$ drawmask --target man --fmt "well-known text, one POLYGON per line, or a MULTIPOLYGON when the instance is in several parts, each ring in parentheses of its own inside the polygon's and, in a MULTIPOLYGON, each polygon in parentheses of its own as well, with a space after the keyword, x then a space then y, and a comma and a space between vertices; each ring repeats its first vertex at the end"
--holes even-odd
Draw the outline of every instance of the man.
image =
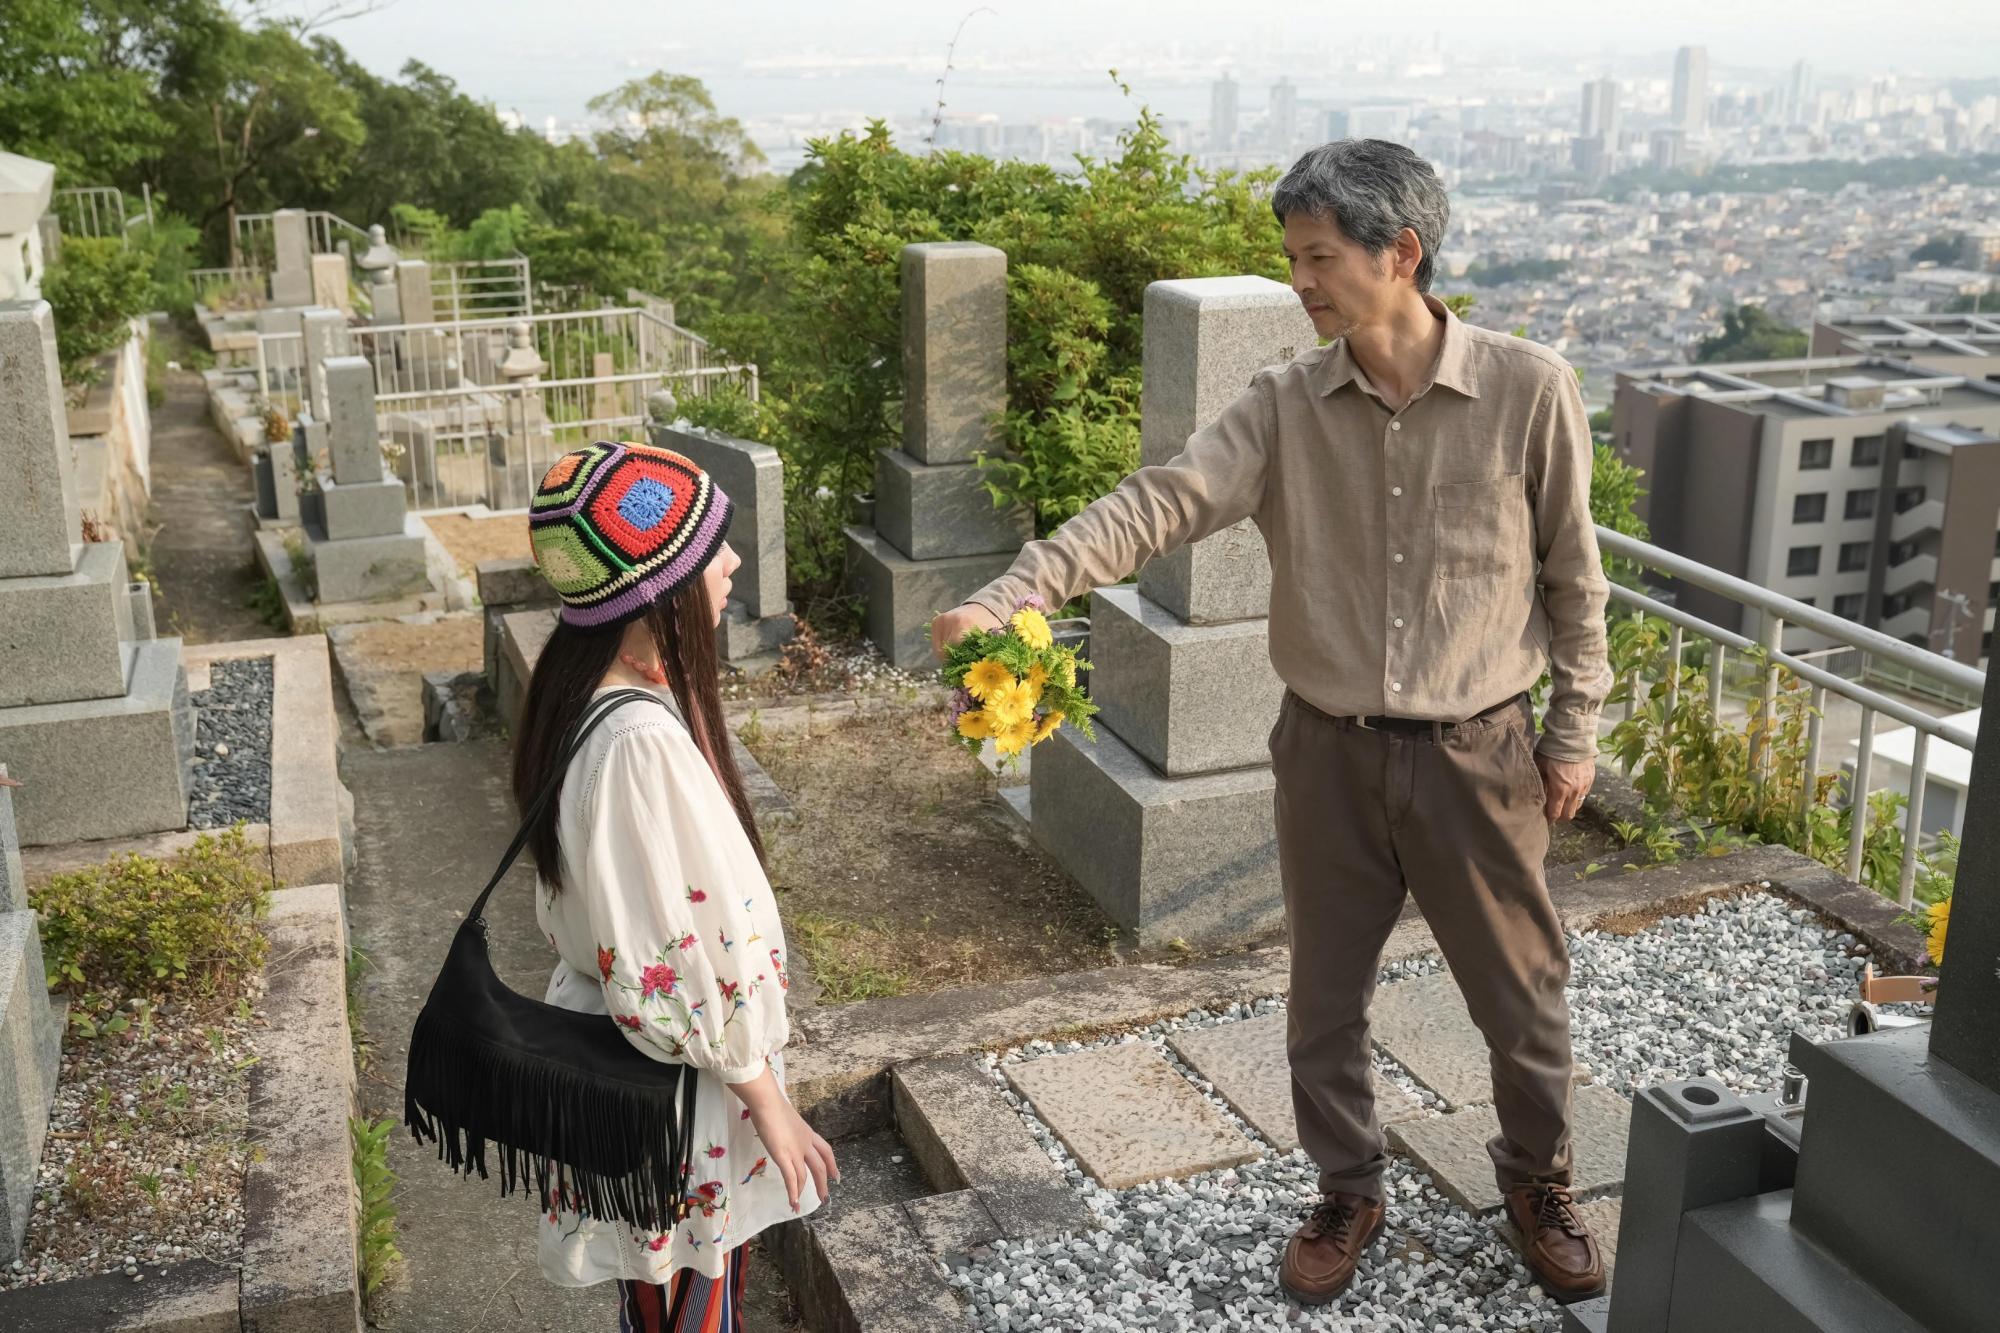
POLYGON ((1325 1196, 1287 1245, 1280 1278, 1295 1297, 1316 1304, 1339 1294, 1383 1221, 1384 1139, 1373 1111, 1367 1015, 1383 947, 1408 892, 1414 894, 1489 1046, 1499 1134, 1488 1144, 1509 1212, 1543 1285, 1567 1300, 1602 1290, 1603 1262, 1571 1199, 1568 953, 1542 874, 1551 822, 1573 817, 1594 780, 1598 713, 1610 683, 1603 614, 1607 593, 1588 505, 1592 447, 1574 373, 1540 345, 1465 325, 1429 294, 1449 206, 1436 173, 1408 148, 1378 140, 1341 140, 1305 154, 1273 192, 1294 288, 1326 345, 1264 371, 1169 463, 1139 469, 1049 538, 1027 545, 1009 572, 933 623, 938 651, 973 627, 994 627, 1030 592, 1054 606, 1248 516, 1262 531, 1273 567, 1268 650, 1287 691, 1271 739, 1280 865, 1291 951, 1288 1051, 1298 1129, 1325 1196), (1547 666, 1554 685, 1538 744, 1528 692, 1547 666))

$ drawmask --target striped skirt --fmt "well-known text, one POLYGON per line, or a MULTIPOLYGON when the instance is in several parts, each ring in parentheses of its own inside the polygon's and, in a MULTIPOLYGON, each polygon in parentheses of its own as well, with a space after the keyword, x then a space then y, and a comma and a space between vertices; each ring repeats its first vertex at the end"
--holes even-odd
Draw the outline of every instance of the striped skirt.
POLYGON ((618 1333, 741 1333, 747 1245, 740 1245, 729 1253, 724 1274, 712 1279, 685 1268, 675 1273, 666 1284, 621 1280, 617 1283, 619 1304, 618 1333))

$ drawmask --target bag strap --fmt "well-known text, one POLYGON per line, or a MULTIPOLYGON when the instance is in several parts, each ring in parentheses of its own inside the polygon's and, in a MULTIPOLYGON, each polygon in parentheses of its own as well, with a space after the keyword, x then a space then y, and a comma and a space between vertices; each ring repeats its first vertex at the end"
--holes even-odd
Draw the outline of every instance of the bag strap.
POLYGON ((537 820, 554 794, 569 765, 592 731, 623 703, 635 700, 649 700, 665 707, 665 701, 652 692, 635 688, 624 688, 591 702, 573 726, 571 736, 563 747, 563 754, 554 771, 528 809, 518 830, 493 874, 473 904, 466 920, 481 923, 489 897, 511 867, 524 847, 537 820))

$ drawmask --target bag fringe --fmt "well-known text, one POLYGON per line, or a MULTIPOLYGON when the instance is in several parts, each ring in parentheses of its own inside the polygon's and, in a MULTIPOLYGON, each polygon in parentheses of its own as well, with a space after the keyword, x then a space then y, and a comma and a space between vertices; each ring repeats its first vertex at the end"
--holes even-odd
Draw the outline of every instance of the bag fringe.
POLYGON ((689 1213, 696 1070, 687 1066, 660 1065, 680 1070, 674 1087, 615 1083, 486 1040, 425 1007, 412 1032, 405 1086, 404 1121, 418 1142, 436 1141, 440 1158, 456 1173, 489 1178, 488 1141, 493 1141, 502 1198, 531 1182, 542 1208, 570 1207, 598 1219, 616 1218, 644 1231, 665 1232, 689 1213))

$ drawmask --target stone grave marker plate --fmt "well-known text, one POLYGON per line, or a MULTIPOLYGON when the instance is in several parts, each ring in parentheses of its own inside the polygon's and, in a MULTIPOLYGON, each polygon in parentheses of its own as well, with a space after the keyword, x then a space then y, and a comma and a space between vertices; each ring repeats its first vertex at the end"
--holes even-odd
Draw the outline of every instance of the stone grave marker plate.
MULTIPOLYGON (((1478 1106, 1443 1116, 1406 1121, 1387 1130, 1391 1143, 1431 1175, 1442 1192, 1472 1212, 1486 1212, 1503 1204, 1485 1142, 1498 1132, 1497 1114, 1491 1106, 1478 1106)), ((1572 1139, 1573 1194, 1582 1199, 1621 1192, 1631 1105, 1624 1097, 1604 1085, 1588 1084, 1573 1088, 1572 1139)))
MULTIPOLYGON (((1170 1038, 1169 1044, 1220 1096, 1280 1153, 1299 1148, 1286 1047, 1287 1014, 1281 1011, 1254 1018, 1185 1031, 1170 1038)), ((1376 1076, 1373 1081, 1378 1121, 1385 1125, 1425 1114, 1421 1104, 1401 1088, 1376 1076)))
POLYGON ((1258 1149, 1215 1111, 1198 1090, 1143 1041, 1047 1057, 1005 1066, 1008 1080, 1077 1158, 1082 1169, 1106 1188, 1122 1189, 1150 1180, 1183 1177, 1257 1160, 1258 1149))

